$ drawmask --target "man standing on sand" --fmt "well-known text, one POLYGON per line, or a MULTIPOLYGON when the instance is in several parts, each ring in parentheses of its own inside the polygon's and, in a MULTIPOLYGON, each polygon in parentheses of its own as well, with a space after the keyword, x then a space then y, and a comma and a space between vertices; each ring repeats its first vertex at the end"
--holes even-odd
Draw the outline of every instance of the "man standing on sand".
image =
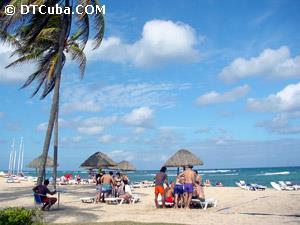
POLYGON ((111 173, 106 173, 108 174, 104 174, 101 178, 102 187, 103 197, 103 201, 104 203, 104 199, 107 195, 108 196, 112 194, 113 178, 111 175, 111 173))
POLYGON ((182 176, 183 176, 185 180, 184 187, 184 205, 185 209, 190 208, 190 203, 192 198, 193 192, 193 188, 195 181, 195 174, 193 170, 192 171, 193 166, 187 166, 184 171, 179 175, 182 176))
POLYGON ((157 199, 159 194, 161 195, 162 201, 162 205, 164 209, 165 207, 165 198, 164 193, 165 195, 164 187, 164 183, 168 186, 166 187, 170 186, 168 184, 168 180, 166 172, 167 168, 164 166, 159 170, 161 171, 157 173, 155 177, 155 200, 154 198, 156 208, 158 208, 158 203, 157 199))

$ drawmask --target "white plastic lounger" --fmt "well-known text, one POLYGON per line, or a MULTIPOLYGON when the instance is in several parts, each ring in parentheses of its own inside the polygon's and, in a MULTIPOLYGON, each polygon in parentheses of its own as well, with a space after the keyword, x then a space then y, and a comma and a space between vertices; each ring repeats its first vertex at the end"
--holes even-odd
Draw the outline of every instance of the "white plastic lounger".
POLYGON ((287 186, 285 183, 286 182, 280 181, 278 182, 282 190, 285 190, 290 191, 295 190, 294 187, 287 186))
POLYGON ((284 183, 289 187, 293 187, 295 191, 296 190, 300 190, 300 185, 295 184, 291 183, 293 182, 287 181, 284 183))
POLYGON ((123 198, 116 197, 113 197, 109 198, 105 198, 105 202, 108 204, 122 204, 124 200, 123 198))
POLYGON ((205 199, 205 201, 201 201, 200 199, 192 199, 191 201, 194 203, 200 204, 201 208, 203 208, 205 211, 209 205, 213 205, 211 206, 216 207, 217 205, 217 200, 216 200, 212 198, 207 198, 209 199, 205 199))
POLYGON ((255 184, 251 184, 251 186, 257 190, 263 191, 268 187, 261 185, 255 184))
POLYGON ((80 202, 85 203, 94 203, 95 202, 95 198, 93 197, 84 197, 79 199, 82 201, 80 202))
POLYGON ((20 183, 20 180, 8 178, 6 181, 6 183, 20 183))
POLYGON ((282 191, 283 190, 280 185, 275 182, 270 182, 271 186, 275 189, 279 191, 282 191))
POLYGON ((136 194, 131 195, 133 196, 131 200, 131 203, 136 203, 140 201, 140 196, 136 194))
POLYGON ((253 191, 258 190, 255 188, 257 187, 250 184, 245 184, 247 183, 243 180, 238 181, 240 182, 236 182, 236 185, 245 190, 249 190, 253 191))

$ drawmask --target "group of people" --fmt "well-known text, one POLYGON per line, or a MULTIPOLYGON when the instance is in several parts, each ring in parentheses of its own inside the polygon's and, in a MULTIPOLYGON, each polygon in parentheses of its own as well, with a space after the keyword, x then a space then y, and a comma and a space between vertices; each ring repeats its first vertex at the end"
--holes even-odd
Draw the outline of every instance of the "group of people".
POLYGON ((125 174, 118 172, 114 175, 115 174, 111 171, 107 173, 103 171, 103 172, 100 173, 95 175, 96 191, 97 192, 96 197, 96 203, 103 202, 104 202, 106 197, 110 197, 110 196, 123 198, 124 200, 129 201, 132 197, 132 193, 131 189, 129 185, 129 180, 126 174, 125 174))
POLYGON ((162 207, 165 207, 165 202, 174 204, 174 208, 178 208, 180 204, 180 207, 185 209, 190 208, 192 198, 196 198, 204 201, 205 199, 204 192, 202 186, 202 178, 195 169, 194 171, 192 166, 187 166, 183 168, 183 172, 177 175, 175 182, 168 182, 168 178, 166 173, 167 169, 166 167, 162 167, 160 171, 156 174, 155 179, 155 196, 154 201, 157 208, 159 207, 158 198, 159 194, 161 197, 162 207), (163 186, 166 185, 166 188, 163 186))

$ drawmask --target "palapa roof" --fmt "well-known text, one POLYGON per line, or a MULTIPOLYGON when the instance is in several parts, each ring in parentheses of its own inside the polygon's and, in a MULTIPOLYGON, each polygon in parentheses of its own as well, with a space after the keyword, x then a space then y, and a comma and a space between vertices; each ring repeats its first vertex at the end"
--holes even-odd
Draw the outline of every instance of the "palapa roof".
POLYGON ((116 167, 118 170, 129 171, 135 171, 136 169, 134 166, 134 165, 127 161, 122 161, 118 163, 116 167))
POLYGON ((199 158, 189 151, 185 149, 180 149, 182 150, 177 151, 173 156, 168 159, 164 165, 164 166, 169 167, 175 167, 188 166, 192 166, 203 165, 203 163, 199 158))
POLYGON ((101 152, 97 152, 92 155, 86 160, 82 163, 80 167, 89 168, 105 168, 112 167, 117 165, 118 164, 111 159, 105 154, 101 152))
MULTIPOLYGON (((27 165, 28 168, 39 168, 43 165, 41 165, 42 161, 42 155, 36 158, 27 165)), ((46 163, 46 167, 54 167, 54 160, 50 157, 48 155, 46 163)))

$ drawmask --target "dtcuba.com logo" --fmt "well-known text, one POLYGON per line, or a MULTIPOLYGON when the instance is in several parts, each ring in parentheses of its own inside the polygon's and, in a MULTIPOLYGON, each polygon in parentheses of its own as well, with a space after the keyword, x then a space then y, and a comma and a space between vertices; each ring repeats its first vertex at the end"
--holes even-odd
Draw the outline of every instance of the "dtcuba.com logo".
POLYGON ((105 5, 100 6, 98 5, 77 5, 73 11, 70 7, 63 7, 57 4, 55 6, 51 7, 44 5, 21 5, 21 6, 17 8, 13 5, 9 5, 5 6, 4 11, 5 15, 14 15, 16 12, 16 10, 19 10, 19 13, 23 15, 30 14, 38 14, 36 13, 43 14, 80 14, 78 15, 85 14, 98 14, 103 13, 101 14, 105 15, 105 5))

